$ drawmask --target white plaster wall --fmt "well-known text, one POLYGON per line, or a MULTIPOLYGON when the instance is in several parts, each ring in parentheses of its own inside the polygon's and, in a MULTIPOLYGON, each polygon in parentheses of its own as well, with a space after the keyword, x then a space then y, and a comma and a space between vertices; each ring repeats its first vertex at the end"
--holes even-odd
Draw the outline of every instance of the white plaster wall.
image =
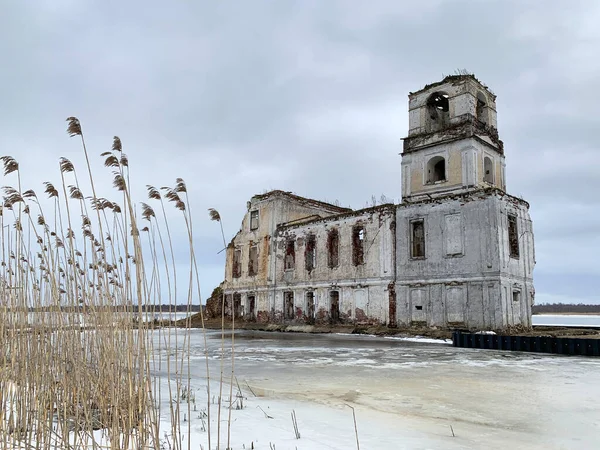
POLYGON ((474 187, 494 187, 505 189, 504 177, 495 176, 493 185, 484 181, 483 163, 485 155, 493 161, 494 171, 498 167, 504 167, 504 156, 474 138, 470 138, 434 146, 419 151, 403 154, 402 165, 402 199, 417 199, 431 195, 442 195, 451 192, 459 192, 474 187), (446 161, 446 181, 433 184, 427 184, 427 161, 436 156, 443 156, 446 161))
POLYGON ((532 275, 534 265, 533 242, 533 232, 526 204, 514 198, 500 193, 494 194, 478 193, 425 203, 399 206, 397 216, 397 324, 408 325, 415 322, 424 322, 430 326, 461 325, 468 328, 500 329, 513 325, 530 326, 531 300, 533 282, 532 275), (410 220, 424 219, 426 233, 425 258, 417 259, 410 258, 410 220), (509 258, 507 219, 507 213, 516 215, 518 219, 520 251, 519 259, 509 258), (512 300, 512 290, 519 290, 521 294, 519 303, 512 300))

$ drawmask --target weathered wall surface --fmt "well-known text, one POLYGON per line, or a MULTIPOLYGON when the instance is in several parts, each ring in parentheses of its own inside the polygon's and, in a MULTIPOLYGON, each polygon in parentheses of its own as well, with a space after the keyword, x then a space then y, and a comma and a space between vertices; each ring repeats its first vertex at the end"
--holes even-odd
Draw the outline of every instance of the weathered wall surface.
POLYGON ((442 146, 436 146, 417 152, 403 155, 402 166, 402 198, 408 198, 437 193, 442 194, 463 189, 476 187, 481 188, 493 186, 504 189, 505 183, 503 171, 504 164, 504 156, 488 147, 479 140, 474 138, 450 142, 442 146), (428 183, 428 161, 436 157, 444 157, 446 165, 446 180, 428 183), (489 158, 492 163, 492 169, 493 173, 492 182, 485 181, 484 158, 489 158))
POLYGON ((512 325, 530 326, 530 318, 532 298, 532 271, 535 263, 533 252, 533 233, 526 203, 495 191, 451 197, 447 199, 418 204, 399 206, 397 216, 398 231, 397 236, 397 320, 399 324, 410 325, 418 322, 430 326, 463 326, 477 328, 498 329, 512 325), (425 257, 411 257, 411 222, 423 220, 425 231, 425 257), (508 215, 516 217, 518 228, 519 258, 509 256, 508 215))
POLYGON ((242 221, 241 228, 227 248, 224 289, 256 289, 267 284, 269 280, 271 239, 278 225, 284 223, 311 217, 324 217, 350 210, 305 199, 306 201, 299 201, 286 195, 268 195, 262 196, 256 196, 252 198, 242 221), (257 246, 257 272, 252 276, 249 270, 250 250, 252 246, 257 246), (234 254, 236 250, 240 253, 240 277, 234 277, 234 254), (258 228, 251 230, 250 219, 252 211, 258 211, 258 228))
POLYGON ((438 195, 491 186, 505 189, 503 169, 504 165, 503 142, 498 138, 496 112, 495 95, 472 76, 468 75, 448 76, 441 82, 430 85, 420 91, 409 94, 409 135, 404 140, 402 158, 402 198, 407 199, 420 200, 419 196, 438 195), (440 158, 444 158, 444 174, 441 175, 435 163, 439 162, 440 158), (488 157, 488 167, 483 163, 488 157))
POLYGON ((389 283, 394 281, 395 206, 389 205, 315 221, 306 224, 280 227, 274 239, 273 273, 275 281, 270 300, 270 310, 274 320, 299 321, 310 321, 307 293, 312 293, 315 303, 314 320, 362 323, 387 323, 389 319, 389 283), (338 258, 337 264, 333 265, 330 260, 329 236, 332 231, 339 235, 338 258), (294 267, 286 269, 285 258, 291 242, 294 246, 294 267), (286 314, 285 292, 292 293, 295 315, 286 314), (332 292, 339 296, 339 318, 332 311, 332 292), (315 255, 312 263, 307 266, 308 242, 313 241, 315 255), (357 230, 362 230, 360 240, 357 235, 357 230))
MULTIPOLYGON (((534 292, 532 274, 535 263, 532 226, 526 203, 494 188, 417 202, 385 206, 282 226, 266 237, 269 245, 259 251, 267 263, 261 265, 262 278, 245 276, 225 282, 229 313, 236 302, 236 316, 264 322, 384 324, 406 326, 414 325, 487 329, 499 329, 515 325, 529 326, 534 292), (423 223, 424 255, 413 256, 413 222, 423 223), (332 265, 328 238, 334 230, 339 238, 336 263, 332 265), (362 239, 357 246, 357 229, 362 239)), ((280 208, 281 203, 273 202, 267 207, 280 208)), ((237 235, 234 245, 245 244, 237 235)), ((265 211, 261 218, 271 216, 265 211)))
POLYGON ((430 121, 430 112, 427 103, 431 96, 435 92, 447 95, 448 101, 448 121, 447 126, 455 125, 463 121, 467 115, 478 117, 477 106, 478 95, 485 104, 481 115, 485 122, 492 127, 497 128, 497 118, 495 98, 486 88, 472 78, 458 76, 446 82, 436 83, 424 89, 409 96, 409 136, 421 135, 432 131, 430 121))

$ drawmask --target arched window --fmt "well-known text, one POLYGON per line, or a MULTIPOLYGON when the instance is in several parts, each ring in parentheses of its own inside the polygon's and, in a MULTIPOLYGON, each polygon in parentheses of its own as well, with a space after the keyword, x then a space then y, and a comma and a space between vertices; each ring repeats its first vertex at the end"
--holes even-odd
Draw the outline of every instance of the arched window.
POLYGON ((493 162, 490 157, 486 156, 484 158, 484 175, 483 180, 488 183, 493 184, 494 184, 494 175, 493 162))
POLYGON ((476 118, 481 122, 488 124, 488 115, 487 104, 485 96, 480 91, 477 95, 476 106, 476 118))
POLYGON ((430 132, 438 131, 447 125, 449 121, 449 98, 448 94, 441 92, 435 92, 427 99, 427 131, 430 132))
POLYGON ((428 161, 427 166, 427 183, 433 183, 446 180, 446 166, 445 159, 440 156, 435 156, 428 161))

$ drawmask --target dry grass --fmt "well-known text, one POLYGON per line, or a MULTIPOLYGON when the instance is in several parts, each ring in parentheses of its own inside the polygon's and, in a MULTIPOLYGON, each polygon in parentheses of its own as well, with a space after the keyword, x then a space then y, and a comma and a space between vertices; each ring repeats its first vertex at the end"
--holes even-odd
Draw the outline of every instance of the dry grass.
MULTIPOLYGON (((111 150, 102 154, 105 167, 113 173, 114 201, 98 196, 81 125, 75 117, 68 118, 68 135, 80 140, 86 164, 84 185, 80 184, 80 175, 71 161, 61 157, 57 167, 60 184, 44 181, 46 199, 41 202, 34 190, 22 190, 19 163, 9 155, 2 158, 5 177, 13 186, 5 186, 0 216, 1 235, 0 306, 0 448, 48 449, 63 448, 160 449, 162 436, 168 432, 171 449, 190 448, 190 428, 182 431, 182 414, 191 415, 189 394, 183 400, 182 393, 189 392, 189 334, 175 328, 154 328, 153 318, 164 319, 150 305, 174 304, 178 298, 186 298, 188 307, 200 296, 187 189, 183 180, 177 179, 173 188, 148 188, 148 198, 160 204, 162 219, 158 220, 152 207, 144 203, 137 214, 130 194, 128 157, 123 153, 120 139, 115 136, 111 150), (185 297, 179 294, 175 258, 165 206, 170 204, 180 211, 188 233, 190 261, 185 277, 188 288, 185 297), (160 386, 152 371, 167 368, 171 430, 159 430, 160 386), (164 358, 154 344, 175 350, 175 358, 164 358), (179 410, 187 404, 187 412, 179 410)), ((210 384, 206 408, 210 449, 210 384)))

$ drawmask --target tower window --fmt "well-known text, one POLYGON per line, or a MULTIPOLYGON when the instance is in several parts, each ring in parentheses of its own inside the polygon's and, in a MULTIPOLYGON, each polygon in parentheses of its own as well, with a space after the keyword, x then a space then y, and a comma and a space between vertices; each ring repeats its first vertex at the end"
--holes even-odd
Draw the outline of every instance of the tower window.
POLYGON ((431 95, 427 101, 428 123, 427 132, 434 132, 439 130, 448 124, 449 118, 449 97, 446 93, 436 92, 431 95))
POLYGON ((411 222, 410 226, 411 230, 411 258, 425 258, 425 241, 424 224, 424 220, 416 220, 411 222))
POLYGON ((512 301, 516 303, 520 302, 521 292, 518 290, 513 290, 512 295, 512 301))
POLYGON ((446 163, 444 158, 440 156, 432 157, 427 164, 427 183, 433 183, 441 181, 446 181, 446 163))
POLYGON ((494 182, 494 176, 493 163, 491 159, 491 158, 486 156, 485 158, 484 156, 484 181, 488 183, 493 184, 494 182))
POLYGON ((476 116, 477 120, 486 124, 488 123, 488 119, 485 96, 480 92, 477 94, 476 105, 476 116))
POLYGON ((254 230, 258 229, 259 225, 259 214, 258 210, 255 210, 250 212, 250 230, 254 230))
POLYGON ((427 103, 428 107, 432 110, 436 110, 439 112, 449 112, 449 104, 448 95, 444 93, 433 93, 430 97, 427 103))
POLYGON ((519 258, 519 239, 517 221, 517 217, 509 214, 508 219, 508 229, 509 251, 510 257, 519 258))

